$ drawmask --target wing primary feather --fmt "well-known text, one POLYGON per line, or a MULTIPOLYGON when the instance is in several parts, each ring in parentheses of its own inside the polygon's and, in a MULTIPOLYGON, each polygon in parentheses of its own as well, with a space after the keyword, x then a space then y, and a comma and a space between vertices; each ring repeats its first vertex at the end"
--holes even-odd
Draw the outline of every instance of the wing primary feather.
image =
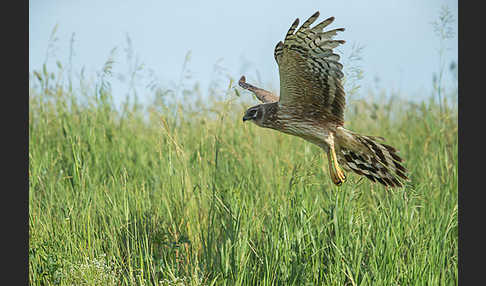
POLYGON ((286 36, 285 39, 285 40, 289 38, 293 34, 299 23, 299 18, 297 18, 293 23, 288 31, 286 36))
POLYGON ((316 12, 304 22, 298 30, 297 33, 305 31, 311 24, 315 22, 315 21, 319 16, 320 14, 318 10, 317 12, 316 12))
POLYGON ((329 17, 311 29, 315 32, 318 32, 323 30, 326 27, 333 22, 335 18, 333 17, 329 17))
POLYGON ((343 40, 326 40, 328 41, 323 41, 317 45, 323 49, 333 49, 340 45, 340 44, 344 44, 346 42, 343 40))
POLYGON ((346 30, 343 28, 338 28, 336 29, 324 32, 320 32, 318 35, 320 40, 321 39, 332 39, 336 34, 337 36, 337 32, 342 32, 346 30))
POLYGON ((277 63, 279 62, 279 59, 283 51, 284 45, 282 41, 279 41, 276 46, 274 50, 274 56, 277 63))

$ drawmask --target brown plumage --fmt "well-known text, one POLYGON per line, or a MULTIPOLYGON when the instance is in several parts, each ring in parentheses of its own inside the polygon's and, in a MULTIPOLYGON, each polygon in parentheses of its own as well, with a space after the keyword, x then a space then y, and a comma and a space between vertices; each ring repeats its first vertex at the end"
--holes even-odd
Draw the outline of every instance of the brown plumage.
POLYGON ((341 185, 346 178, 342 168, 389 187, 402 187, 402 180, 407 180, 406 170, 401 164, 402 160, 394 147, 381 143, 384 139, 377 137, 360 135, 344 128, 345 93, 341 81, 343 74, 339 55, 334 53, 333 49, 345 41, 332 39, 342 28, 326 31, 322 30, 334 21, 333 16, 314 26, 310 27, 320 15, 317 11, 297 29, 300 19, 295 20, 291 26, 283 42, 279 42, 275 47, 274 56, 279 68, 280 84, 280 97, 270 92, 247 83, 243 75, 239 82, 240 86, 254 93, 263 104, 249 108, 243 117, 243 121, 249 120, 261 127, 274 129, 291 135, 298 136, 321 147, 327 153, 330 173, 333 182, 337 185, 341 185))

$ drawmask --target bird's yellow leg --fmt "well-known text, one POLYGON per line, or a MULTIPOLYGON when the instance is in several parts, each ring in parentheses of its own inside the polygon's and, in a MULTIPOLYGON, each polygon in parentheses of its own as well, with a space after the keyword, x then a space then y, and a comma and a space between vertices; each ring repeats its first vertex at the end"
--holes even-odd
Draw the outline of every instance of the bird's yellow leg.
POLYGON ((328 150, 327 155, 328 158, 330 175, 333 182, 335 185, 340 186, 346 179, 346 177, 343 171, 339 166, 337 158, 334 147, 335 146, 331 145, 328 150))

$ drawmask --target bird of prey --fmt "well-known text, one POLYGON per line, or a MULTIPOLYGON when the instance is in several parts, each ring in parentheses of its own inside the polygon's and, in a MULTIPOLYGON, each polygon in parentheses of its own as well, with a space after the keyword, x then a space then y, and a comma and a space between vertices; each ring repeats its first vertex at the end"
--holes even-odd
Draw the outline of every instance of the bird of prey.
POLYGON ((320 15, 317 11, 297 29, 299 22, 298 17, 292 24, 283 41, 278 42, 274 51, 274 56, 279 68, 280 86, 280 96, 248 83, 243 75, 239 81, 241 87, 254 93, 262 103, 246 110, 242 121, 250 121, 261 127, 272 129, 302 138, 320 147, 327 153, 330 175, 334 184, 340 186, 346 179, 343 169, 365 177, 374 182, 378 182, 388 187, 403 187, 403 180, 408 180, 407 171, 401 163, 402 159, 397 153, 397 149, 383 143, 384 139, 380 137, 362 135, 343 128, 344 121, 345 93, 341 81, 343 74, 339 56, 332 50, 345 41, 332 39, 344 27, 327 31, 323 30, 335 20, 333 16, 312 27, 311 26, 320 15))

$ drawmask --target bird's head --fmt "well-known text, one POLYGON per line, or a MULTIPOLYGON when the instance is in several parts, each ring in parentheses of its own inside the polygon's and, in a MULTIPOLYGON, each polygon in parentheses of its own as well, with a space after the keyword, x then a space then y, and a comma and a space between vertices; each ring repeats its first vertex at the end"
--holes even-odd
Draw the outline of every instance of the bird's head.
POLYGON ((243 121, 248 121, 248 120, 260 126, 262 125, 263 118, 265 113, 265 109, 263 103, 259 105, 253 106, 246 110, 245 114, 243 117, 243 121))

